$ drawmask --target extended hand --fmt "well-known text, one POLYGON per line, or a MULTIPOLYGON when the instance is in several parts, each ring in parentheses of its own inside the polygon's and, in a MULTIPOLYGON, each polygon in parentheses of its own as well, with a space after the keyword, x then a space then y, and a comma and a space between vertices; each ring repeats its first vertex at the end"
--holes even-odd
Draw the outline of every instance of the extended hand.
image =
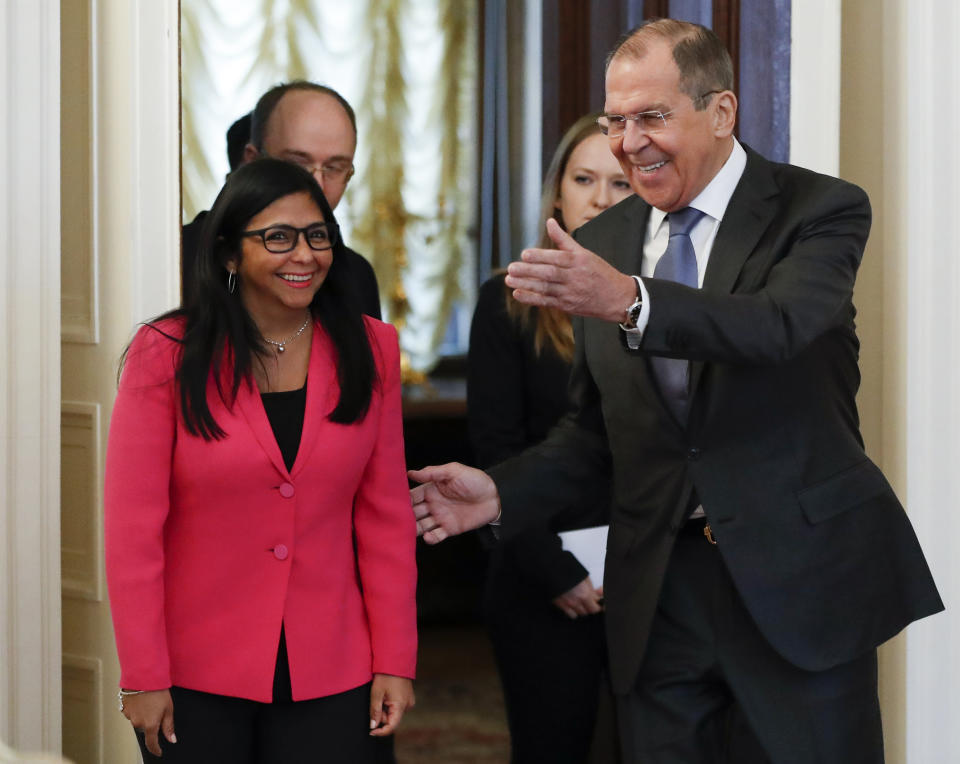
POLYGON ((370 736, 386 736, 394 733, 406 710, 415 707, 415 698, 411 679, 385 674, 374 674, 371 687, 370 708, 370 736))
POLYGON ((616 322, 623 322, 627 308, 636 298, 636 284, 631 277, 618 271, 599 256, 582 247, 551 218, 547 222, 547 232, 558 249, 526 249, 521 254, 521 261, 509 264, 506 285, 514 290, 513 295, 519 302, 539 306, 553 307, 569 313, 616 322))
POLYGON ((553 604, 566 614, 569 618, 574 619, 578 617, 602 612, 603 590, 594 588, 588 575, 588 577, 566 592, 552 600, 553 604))
POLYGON ((177 742, 174 732, 173 702, 169 690, 160 690, 125 696, 123 700, 123 714, 131 723, 135 730, 144 730, 146 748, 156 756, 163 756, 159 743, 158 734, 161 730, 165 739, 171 743, 177 742))
POLYGON ((483 471, 456 462, 443 465, 408 471, 408 478, 423 484, 411 489, 411 499, 417 521, 418 535, 422 536, 427 543, 436 544, 448 537, 481 527, 496 519, 499 514, 499 497, 493 480, 483 471))

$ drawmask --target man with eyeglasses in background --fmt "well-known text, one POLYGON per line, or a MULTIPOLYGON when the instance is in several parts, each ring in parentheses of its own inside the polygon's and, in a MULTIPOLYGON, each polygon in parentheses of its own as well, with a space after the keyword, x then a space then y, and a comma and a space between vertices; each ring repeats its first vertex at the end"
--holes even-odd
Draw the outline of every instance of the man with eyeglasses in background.
POLYGON ((767 160, 739 143, 733 135, 737 108, 730 57, 715 33, 698 25, 661 18, 622 37, 607 62, 605 112, 599 121, 635 193, 569 235, 548 220, 555 249, 528 249, 509 268, 506 283, 519 301, 573 312, 576 349, 570 380, 572 411, 541 444, 485 473, 455 463, 410 472, 419 531, 429 543, 501 519, 506 538, 538 520, 530 508, 584 505, 583 486, 612 469, 614 492, 604 583, 611 680, 617 699, 625 764, 742 764, 744 757, 726 750, 725 715, 735 701, 762 747, 761 759, 778 764, 880 764, 884 758, 877 685, 877 646, 914 621, 944 608, 907 516, 883 475, 864 452, 855 398, 860 379, 852 293, 870 226, 870 204, 863 190, 838 179, 767 160))
MULTIPOLYGON (((314 175, 332 209, 336 209, 354 172, 353 159, 355 154, 357 137, 355 113, 347 101, 336 91, 326 86, 302 80, 276 85, 261 96, 249 118, 249 139, 244 141, 241 163, 246 163, 260 156, 270 156, 302 166, 314 175)), ((378 286, 373 269, 366 258, 345 246, 345 264, 349 282, 353 285, 362 311, 375 318, 381 318, 378 286)), ((183 227, 182 248, 182 277, 184 302, 188 299, 192 281, 192 269, 201 226, 206 213, 202 212, 189 224, 183 227)), ((243 117, 230 127, 233 133, 242 128, 248 117, 243 117)), ((231 170, 235 169, 233 151, 227 151, 231 159, 231 170)), ((228 132, 228 147, 237 139, 228 132)))

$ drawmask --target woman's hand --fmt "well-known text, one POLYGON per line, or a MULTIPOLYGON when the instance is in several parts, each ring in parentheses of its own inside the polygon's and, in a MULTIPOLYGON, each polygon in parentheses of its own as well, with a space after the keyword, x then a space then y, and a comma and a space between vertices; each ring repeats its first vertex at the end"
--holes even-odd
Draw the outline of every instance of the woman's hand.
POLYGON ((131 723, 135 730, 144 730, 146 748, 156 756, 163 756, 159 743, 158 734, 161 730, 165 739, 171 743, 177 742, 174 732, 173 702, 169 690, 159 690, 124 696, 122 713, 131 723))
POLYGON ((414 708, 415 700, 412 681, 406 678, 383 674, 374 674, 371 688, 370 709, 370 727, 372 736, 385 736, 393 734, 407 709, 414 708))
POLYGON ((574 619, 578 617, 602 612, 603 590, 594 588, 588 575, 588 577, 566 592, 553 599, 553 604, 566 614, 569 618, 574 619))

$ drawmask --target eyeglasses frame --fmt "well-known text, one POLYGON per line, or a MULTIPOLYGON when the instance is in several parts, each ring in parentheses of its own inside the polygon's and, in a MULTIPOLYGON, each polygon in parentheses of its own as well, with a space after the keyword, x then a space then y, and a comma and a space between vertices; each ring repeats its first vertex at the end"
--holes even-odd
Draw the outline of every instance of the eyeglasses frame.
POLYGON ((345 185, 352 177, 355 172, 355 166, 351 161, 347 165, 343 170, 337 169, 335 172, 330 170, 327 163, 319 163, 309 164, 290 157, 278 157, 269 155, 265 152, 261 152, 261 156, 267 157, 270 156, 300 167, 315 176, 318 170, 325 181, 332 181, 341 182, 345 185))
MULTIPOLYGON (((639 112, 632 114, 611 114, 605 113, 600 116, 596 120, 602 134, 611 138, 618 138, 625 135, 627 123, 633 121, 644 134, 655 134, 667 129, 666 118, 674 113, 676 108, 664 113, 656 110, 639 112), (658 117, 663 126, 653 129, 639 127, 639 119, 658 117), (609 131, 611 118, 618 120, 623 120, 623 132, 618 132, 611 136, 609 131), (606 120, 606 124, 602 120, 606 120)), ((690 100, 698 102, 714 94, 726 92, 722 90, 711 90, 700 94, 690 100)))
POLYGON ((314 223, 301 228, 286 224, 274 224, 261 229, 251 230, 241 232, 241 237, 259 236, 265 250, 273 254, 284 254, 294 251, 298 245, 301 233, 309 249, 316 251, 326 251, 334 247, 339 237, 339 226, 322 223, 314 223), (266 232, 277 229, 283 229, 296 232, 291 247, 282 250, 270 249, 265 236, 266 232), (318 227, 322 227, 326 229, 329 235, 328 239, 329 245, 324 247, 314 247, 306 233, 318 227))

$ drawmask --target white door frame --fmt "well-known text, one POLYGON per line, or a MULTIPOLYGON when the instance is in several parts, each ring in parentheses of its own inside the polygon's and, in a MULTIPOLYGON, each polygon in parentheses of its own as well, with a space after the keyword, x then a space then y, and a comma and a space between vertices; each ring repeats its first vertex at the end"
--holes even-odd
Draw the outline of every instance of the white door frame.
MULTIPOLYGON (((61 750, 60 484, 61 331, 60 314, 60 0, 13 0, 0 4, 0 87, 6 114, 0 125, 0 290, 0 668, 0 737, 21 750, 61 750)), ((179 287, 179 0, 88 0, 102 33, 99 55, 110 54, 92 87, 96 115, 112 125, 109 142, 94 136, 94 153, 128 182, 129 195, 97 198, 116 230, 98 231, 100 239, 114 236, 129 253, 129 276, 119 286, 129 292, 127 315, 110 315, 110 321, 128 325, 177 304, 179 287)))
POLYGON ((0 4, 0 87, 6 115, 0 123, 0 285, 0 581, 0 737, 19 748, 60 750, 60 581, 59 532, 60 389, 60 113, 59 0, 16 0, 0 4))

